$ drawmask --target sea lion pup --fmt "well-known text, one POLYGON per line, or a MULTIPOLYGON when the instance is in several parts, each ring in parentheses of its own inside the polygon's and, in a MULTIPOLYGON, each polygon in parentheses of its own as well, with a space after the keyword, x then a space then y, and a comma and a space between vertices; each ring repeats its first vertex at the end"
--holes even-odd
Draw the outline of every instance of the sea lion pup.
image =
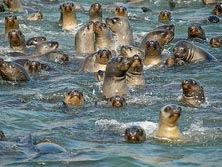
POLYGON ((182 103, 187 106, 197 108, 201 106, 201 104, 205 103, 206 101, 204 93, 204 90, 202 86, 194 80, 192 79, 188 79, 190 80, 186 80, 182 81, 182 86, 183 94, 181 100, 182 103))
POLYGON ((145 53, 145 57, 143 61, 144 63, 144 65, 149 66, 159 66, 162 62, 162 49, 157 41, 148 41, 146 42, 145 53))
POLYGON ((132 56, 137 55, 142 59, 144 59, 144 50, 143 52, 140 48, 130 45, 124 45, 120 47, 120 55, 126 57, 134 57, 132 56))
POLYGON ((14 62, 19 64, 23 66, 27 72, 32 73, 37 73, 41 72, 42 66, 40 62, 38 61, 32 61, 28 59, 17 59, 12 62, 14 62))
POLYGON ((89 21, 97 22, 96 21, 102 22, 102 5, 99 3, 96 3, 92 4, 89 10, 89 21))
POLYGON ((163 24, 165 25, 161 25, 154 28, 154 32, 156 30, 168 30, 174 32, 175 30, 175 25, 173 24, 163 24))
POLYGON ((79 29, 75 36, 75 50, 78 56, 81 56, 85 54, 89 54, 95 52, 94 39, 94 24, 91 20, 91 22, 89 22, 79 29))
POLYGON ((171 21, 171 12, 166 10, 167 11, 162 11, 160 12, 158 17, 159 21, 159 22, 163 23, 167 23, 171 21))
POLYGON ((21 31, 19 30, 13 30, 9 32, 8 35, 9 42, 10 48, 18 52, 20 52, 24 53, 26 47, 24 46, 26 46, 25 41, 25 37, 21 31))
POLYGON ((209 44, 210 42, 211 47, 215 48, 219 48, 222 47, 222 37, 213 37, 215 38, 211 38, 209 44))
POLYGON ((20 0, 3 0, 3 2, 8 8, 10 12, 22 12, 24 9, 22 4, 20 0))
POLYGON ((116 95, 118 96, 114 96, 107 99, 107 101, 108 105, 112 107, 117 108, 121 107, 126 106, 126 99, 124 97, 120 96, 116 95))
POLYGON ((188 39, 192 39, 197 38, 201 39, 206 40, 205 32, 202 28, 200 24, 195 23, 191 25, 188 27, 188 39))
POLYGON ((39 43, 41 44, 36 45, 36 47, 35 52, 31 55, 40 55, 45 54, 47 53, 55 50, 58 49, 59 45, 60 44, 56 41, 45 41, 43 42, 39 43))
POLYGON ((134 144, 137 143, 141 143, 145 141, 146 139, 146 135, 145 131, 142 127, 138 126, 134 126, 136 125, 126 128, 124 135, 124 137, 126 141, 126 142, 134 144))
POLYGON ((212 55, 208 52, 206 51, 202 48, 197 46, 191 42, 183 40, 179 41, 178 41, 173 49, 174 54, 174 58, 175 56, 177 62, 182 60, 183 61, 189 63, 195 63, 203 61, 216 61, 217 59, 212 55))
POLYGON ((161 47, 165 47, 163 46, 166 45, 174 39, 174 32, 164 29, 165 30, 155 30, 150 32, 146 34, 142 41, 140 45, 140 48, 145 50, 146 41, 158 41, 158 43, 159 43, 161 47))
POLYGON ((127 8, 123 6, 117 6, 115 10, 115 14, 113 15, 117 16, 128 17, 128 15, 127 8))
POLYGON ((106 18, 106 23, 107 25, 113 33, 115 41, 115 45, 117 46, 126 45, 132 45, 134 44, 133 37, 133 31, 132 29, 129 21, 128 18, 119 16, 114 16, 116 17, 106 18))
POLYGON ((94 24, 95 40, 95 48, 96 50, 100 49, 104 49, 106 48, 111 50, 115 50, 114 42, 112 40, 111 33, 109 29, 106 24, 98 21, 97 20, 94 24))
POLYGON ((64 101, 64 105, 69 106, 75 106, 79 107, 84 105, 85 101, 83 94, 83 93, 77 90, 72 90, 68 92, 65 96, 64 101))
POLYGON ((183 139, 183 137, 182 133, 181 133, 178 125, 178 121, 180 117, 182 109, 178 106, 173 104, 170 104, 163 107, 160 112, 159 118, 158 129, 154 132, 154 136, 158 138, 159 139, 166 139, 175 140, 179 140, 183 139))
POLYGON ((27 20, 30 21, 39 21, 43 19, 43 15, 41 11, 37 11, 39 12, 31 13, 32 14, 28 15, 27 20))
POLYGON ((14 62, 9 62, 5 61, 2 59, 0 59, 0 75, 1 75, 3 80, 12 81, 29 81, 30 79, 30 77, 25 69, 20 65, 14 62))
POLYGON ((86 57, 84 62, 83 65, 82 70, 85 72, 98 72, 99 70, 104 71, 105 71, 106 67, 112 56, 111 52, 109 50, 105 49, 102 50, 102 49, 86 57))
POLYGON ((124 96, 128 93, 127 92, 126 73, 130 66, 130 60, 127 58, 120 56, 116 57, 113 57, 109 62, 107 65, 105 72, 105 76, 102 87, 102 94, 105 99, 118 95, 120 96, 124 96))
POLYGON ((137 55, 134 55, 131 59, 131 63, 129 68, 126 74, 126 79, 127 85, 129 88, 133 88, 139 86, 143 86, 145 83, 144 75, 143 70, 143 62, 141 58, 137 55))
POLYGON ((203 19, 203 23, 219 23, 220 21, 220 20, 219 16, 213 15, 212 15, 208 17, 204 20, 203 19))
POLYGON ((15 30, 19 30, 20 29, 19 24, 19 20, 18 22, 17 16, 6 16, 5 19, 5 34, 9 34, 7 33, 9 32, 15 29, 15 30))
POLYGON ((26 42, 26 46, 28 46, 29 47, 38 45, 43 42, 47 40, 46 37, 40 36, 36 36, 38 37, 33 37, 27 40, 26 42))
POLYGON ((77 27, 78 23, 76 15, 75 7, 74 3, 62 3, 64 4, 60 5, 60 10, 62 18, 61 17, 61 22, 62 30, 69 30, 73 29, 77 27))
POLYGON ((212 13, 213 15, 222 16, 222 4, 221 3, 217 3, 212 11, 212 13))

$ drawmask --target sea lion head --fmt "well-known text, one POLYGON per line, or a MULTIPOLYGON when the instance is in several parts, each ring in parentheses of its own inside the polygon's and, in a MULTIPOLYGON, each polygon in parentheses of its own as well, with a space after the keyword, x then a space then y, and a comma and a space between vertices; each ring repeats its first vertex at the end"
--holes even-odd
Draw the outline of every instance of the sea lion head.
POLYGON ((44 54, 49 52, 52 51, 56 50, 59 46, 59 43, 55 41, 45 41, 36 46, 36 51, 40 54, 44 54))
POLYGON ((17 26, 17 28, 13 28, 16 29, 18 29, 18 24, 19 24, 18 21, 17 16, 13 15, 14 16, 5 16, 5 25, 9 26, 10 27, 16 26, 15 27, 17 26))
POLYGON ((127 142, 130 143, 141 143, 145 141, 146 139, 146 135, 145 131, 142 127, 138 126, 134 126, 127 128, 125 131, 124 136, 127 142))
POLYGON ((211 23, 219 23, 220 22, 220 18, 217 16, 215 15, 211 15, 213 16, 210 16, 206 19, 211 23))
POLYGON ((189 43, 186 41, 179 41, 173 49, 173 54, 175 58, 176 61, 184 60, 188 59, 186 58, 189 57, 191 50, 191 48, 189 48, 189 43))
POLYGON ((153 30, 168 30, 174 32, 175 30, 175 25, 173 24, 166 24, 158 26, 153 30))
POLYGON ((108 27, 109 27, 111 31, 115 33, 116 32, 118 32, 121 28, 124 29, 129 28, 129 23, 127 18, 119 16, 115 16, 117 17, 106 18, 106 23, 108 27))
POLYGON ((60 5, 60 12, 65 13, 73 13, 75 11, 75 7, 74 3, 70 3, 66 2, 68 3, 62 3, 64 4, 60 5))
POLYGON ((67 105, 77 106, 79 107, 83 105, 85 101, 83 94, 83 93, 77 90, 72 90, 68 92, 67 95, 65 95, 64 103, 67 105))
POLYGON ((160 12, 158 18, 159 16, 159 22, 166 23, 171 21, 171 12, 169 11, 162 11, 160 12))
POLYGON ((182 110, 181 107, 178 106, 173 104, 169 104, 171 105, 167 105, 162 108, 160 112, 160 116, 159 119, 160 117, 159 123, 166 126, 166 128, 168 127, 172 127, 177 126, 177 121, 179 120, 181 113, 182 110))
POLYGON ((122 107, 126 105, 126 101, 124 97, 122 96, 116 95, 118 96, 114 96, 107 99, 108 104, 113 107, 116 108, 122 107))
POLYGON ((21 2, 19 1, 21 0, 3 0, 3 2, 8 8, 11 12, 19 12, 23 11, 21 2))
POLYGON ((131 59, 130 67, 129 68, 127 72, 134 74, 140 73, 140 75, 143 70, 143 62, 141 58, 137 55, 134 55, 131 59))
POLYGON ((98 81, 104 81, 105 73, 104 71, 100 70, 98 71, 96 76, 98 81))
POLYGON ((0 4, 0 12, 4 12, 5 10, 4 5, 2 4, 0 4))
POLYGON ((124 45, 120 46, 119 50, 121 51, 119 51, 122 56, 127 57, 132 57, 134 55, 139 55, 142 59, 144 56, 144 55, 143 51, 139 48, 135 47, 131 45, 124 45))
POLYGON ((43 15, 41 11, 36 11, 38 12, 32 13, 27 17, 27 20, 32 21, 38 21, 43 19, 43 15))
POLYGON ((94 32, 97 34, 99 34, 105 30, 107 30, 107 28, 108 28, 106 24, 99 21, 96 21, 94 24, 94 32))
POLYGON ((161 51, 162 49, 158 41, 154 41, 150 40, 152 41, 147 41, 146 44, 145 48, 145 52, 148 51, 148 52, 152 52, 156 50, 157 50, 161 51))
POLYGON ((36 73, 40 72, 42 67, 41 68, 41 63, 37 61, 32 61, 28 60, 30 61, 26 61, 24 65, 24 68, 30 73, 36 73))
POLYGON ((212 14, 219 16, 222 16, 222 6, 219 2, 218 5, 217 3, 212 11, 212 14))
POLYGON ((100 64, 107 65, 112 56, 111 51, 107 49, 103 49, 101 50, 100 50, 96 53, 98 53, 96 56, 95 62, 100 64))
POLYGON ((196 23, 192 24, 192 25, 188 27, 188 38, 199 38, 205 40, 206 40, 206 38, 205 33, 200 24, 194 24, 196 23))
POLYGON ((29 39, 26 43, 26 46, 34 46, 38 45, 43 42, 47 40, 46 37, 40 36, 36 37, 33 37, 29 39))
POLYGON ((152 32, 151 32, 156 40, 157 41, 159 42, 160 46, 162 46, 166 45, 171 42, 174 38, 174 32, 166 29, 162 29, 164 30, 156 30, 152 32))
POLYGON ((5 138, 5 133, 4 135, 3 131, 0 130, 0 141, 4 140, 5 138))
POLYGON ((25 47, 25 37, 21 31, 19 30, 15 30, 15 29, 11 31, 8 33, 8 35, 9 43, 11 48, 14 49, 20 50, 24 51, 25 47))
POLYGON ((89 10, 90 13, 94 13, 101 14, 102 12, 102 5, 99 3, 95 3, 93 4, 92 4, 89 10))
POLYGON ((220 37, 214 37, 216 38, 211 38, 209 44, 210 42, 211 47, 216 48, 218 48, 222 46, 222 38, 220 37))
POLYGON ((51 51, 45 54, 44 56, 47 56, 49 60, 54 61, 52 62, 62 63, 60 64, 65 63, 69 61, 69 56, 66 54, 60 51, 53 50, 55 51, 51 51))
POLYGON ((127 17, 128 13, 127 15, 127 8, 123 6, 117 6, 115 10, 115 16, 118 16, 127 17))

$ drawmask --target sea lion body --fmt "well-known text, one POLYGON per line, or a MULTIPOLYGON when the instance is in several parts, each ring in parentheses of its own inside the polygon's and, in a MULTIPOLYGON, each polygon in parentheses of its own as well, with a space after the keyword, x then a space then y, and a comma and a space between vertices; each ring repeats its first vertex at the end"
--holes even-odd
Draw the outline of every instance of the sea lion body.
POLYGON ((41 72, 42 67, 40 62, 36 61, 31 61, 28 59, 17 59, 13 61, 23 66, 27 72, 32 73, 36 73, 41 72))
POLYGON ((161 25, 154 28, 154 32, 156 30, 168 30, 174 32, 175 30, 175 25, 173 24, 163 24, 165 25, 161 25))
POLYGON ((192 43, 188 41, 182 40, 177 42, 173 50, 174 50, 174 56, 177 60, 178 61, 182 60, 183 61, 190 63, 195 63, 203 61, 216 61, 217 59, 212 55, 200 47, 199 47, 192 43))
POLYGON ((57 144, 52 142, 42 142, 40 143, 39 143, 36 145, 35 146, 36 151, 41 154, 50 154, 59 153, 66 152, 66 150, 64 148, 57 144))
POLYGON ((207 5, 210 4, 217 4, 218 2, 218 0, 202 0, 203 4, 207 5))
POLYGON ((89 54, 94 52, 95 51, 94 40, 94 24, 91 20, 91 22, 89 22, 79 29, 75 36, 75 49, 78 56, 80 56, 84 54, 89 54))
POLYGON ((180 130, 178 125, 178 121, 180 117, 181 112, 182 108, 176 105, 166 105, 161 109, 159 117, 158 129, 155 131, 154 136, 158 138, 158 139, 179 140, 183 139, 183 136, 180 130))
POLYGON ((115 57, 111 59, 107 65, 105 72, 105 76, 102 87, 102 94, 106 99, 117 95, 121 96, 125 96, 127 93, 126 74, 126 73, 130 66, 130 61, 126 58, 119 56, 120 57, 115 57))
POLYGON ((24 9, 22 4, 20 0, 3 0, 4 3, 8 8, 10 12, 22 12, 24 9))
POLYGON ((182 83, 183 94, 182 97, 181 102, 185 105, 191 107, 197 108, 201 106, 201 104, 205 103, 206 101, 204 93, 203 87, 194 80, 190 79, 191 80, 184 80, 182 83))
POLYGON ((20 29, 19 24, 19 20, 18 22, 17 16, 6 16, 5 19, 5 34, 9 34, 7 33, 9 32, 15 29, 15 30, 19 30, 20 29))
POLYGON ((84 62, 82 70, 85 72, 98 72, 99 70, 104 71, 105 71, 107 65, 112 56, 110 51, 106 49, 102 49, 104 50, 99 50, 96 52, 86 57, 84 62))
POLYGON ((188 29, 188 39, 192 39, 197 38, 204 40, 206 40, 205 32, 203 28, 202 28, 200 24, 193 24, 189 26, 188 29))
POLYGON ((126 57, 134 57, 132 56, 137 55, 142 59, 144 59, 144 50, 143 52, 140 48, 130 45, 124 45, 120 47, 120 55, 126 57))
POLYGON ((106 21, 107 26, 108 26, 113 33, 115 37, 114 36, 115 44, 116 46, 127 45, 132 45, 134 44, 133 35, 133 31, 129 21, 128 18, 119 16, 114 16, 116 17, 107 18, 106 21))
POLYGON ((161 64, 162 62, 162 49, 157 41, 148 41, 146 42, 145 53, 145 57, 143 63, 144 61, 144 65, 149 66, 156 66, 161 64))
POLYGON ((135 144, 136 143, 141 143, 145 141, 146 139, 146 135, 145 131, 142 127, 138 126, 134 126, 126 128, 124 135, 125 140, 129 143, 135 144))
POLYGON ((67 107, 71 106, 75 106, 79 107, 84 105, 85 101, 83 94, 83 93, 77 90, 72 90, 70 91, 66 94, 64 99, 64 103, 67 107))
POLYGON ((9 32, 8 35, 9 42, 10 48, 14 50, 15 51, 24 53, 25 51, 26 45, 25 41, 25 37, 21 31, 19 30, 13 30, 9 32))
POLYGON ((118 108, 121 107, 126 106, 126 99, 123 97, 117 95, 117 96, 112 97, 108 99, 107 98, 108 105, 114 107, 114 108, 118 108))
POLYGON ((96 21, 102 22, 102 5, 99 3, 95 3, 93 4, 92 4, 89 10, 89 21, 98 22, 96 21))

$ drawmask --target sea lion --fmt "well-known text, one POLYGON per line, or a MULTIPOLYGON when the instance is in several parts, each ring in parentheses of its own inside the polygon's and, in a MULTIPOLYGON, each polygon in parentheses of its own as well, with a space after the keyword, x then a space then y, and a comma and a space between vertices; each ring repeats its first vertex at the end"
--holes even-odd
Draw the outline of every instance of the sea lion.
POLYGON ((179 140, 183 139, 183 137, 182 133, 181 133, 178 125, 178 121, 180 117, 182 108, 178 106, 173 104, 170 104, 163 107, 160 112, 159 118, 158 129, 154 132, 154 136, 161 139, 179 140))
POLYGON ((32 13, 27 16, 27 20, 30 21, 39 21, 43 19, 43 15, 41 11, 37 11, 37 12, 32 13))
POLYGON ((125 140, 129 143, 133 143, 133 144, 137 143, 141 143, 145 141, 146 139, 146 135, 145 131, 142 127, 138 126, 134 126, 136 125, 126 128, 124 135, 125 140))
POLYGON ((142 59, 144 59, 144 51, 143 51, 138 47, 137 47, 130 45, 124 45, 120 47, 120 55, 126 57, 134 57, 132 56, 137 55, 142 59))
POLYGON ((42 66, 40 62, 38 61, 32 61, 28 59, 17 59, 13 61, 23 66, 27 72, 32 73, 36 73, 41 72, 42 66))
POLYGON ((95 40, 95 48, 96 50, 100 49, 104 49, 106 48, 111 50, 115 50, 114 42, 112 40, 111 33, 109 29, 106 24, 98 21, 97 20, 94 24, 95 40))
POLYGON ((5 34, 9 34, 7 33, 9 32, 15 29, 15 30, 19 30, 20 29, 19 24, 19 20, 18 22, 17 16, 6 16, 5 19, 5 34))
POLYGON ((65 96, 64 100, 64 104, 67 106, 75 106, 79 107, 84 105, 85 101, 83 94, 83 93, 77 90, 72 90, 68 92, 65 96))
POLYGON ((220 21, 220 20, 219 16, 213 15, 212 15, 208 17, 207 18, 204 22, 205 23, 219 23, 220 21))
POLYGON ((126 74, 126 79, 127 85, 129 88, 133 88, 137 86, 143 86, 145 83, 144 75, 143 70, 143 62, 141 58, 137 55, 134 55, 131 59, 130 67, 129 68, 126 74))
POLYGON ((171 21, 171 12, 166 10, 167 11, 162 11, 160 12, 158 17, 159 21, 159 22, 163 23, 167 23, 171 21))
POLYGON ((222 37, 213 37, 215 38, 211 38, 209 44, 210 42, 211 47, 215 48, 219 48, 222 47, 222 37))
POLYGON ((165 25, 161 25, 154 28, 154 30, 168 30, 174 32, 175 30, 175 25, 173 24, 163 24, 165 25))
POLYGON ((213 15, 222 16, 222 4, 221 3, 217 3, 212 11, 212 13, 213 15))
POLYGON ((191 107, 197 108, 201 106, 201 104, 205 103, 206 101, 204 93, 204 90, 202 86, 194 80, 192 79, 188 79, 190 80, 186 80, 182 81, 182 85, 183 93, 181 101, 184 105, 191 107))
POLYGON ((207 5, 210 4, 217 4, 218 2, 218 0, 202 0, 203 4, 207 5))
POLYGON ((24 53, 26 46, 25 41, 25 37, 21 31, 19 30, 13 30, 9 32, 8 35, 9 42, 10 48, 18 52, 20 52, 24 53))
POLYGON ((159 44, 158 41, 148 41, 146 42, 145 53, 145 57, 143 61, 144 63, 144 65, 149 66, 159 66, 162 62, 162 49, 159 44))
POLYGON ((59 47, 59 43, 56 41, 44 41, 37 45, 36 46, 35 53, 34 51, 33 55, 42 55, 55 50, 59 47))
POLYGON ((85 72, 98 72, 100 70, 105 71, 107 65, 112 56, 111 52, 109 52, 111 51, 106 49, 102 49, 86 57, 84 62, 83 65, 82 70, 85 72))
POLYGON ((3 141, 5 138, 5 133, 4 135, 3 131, 0 130, 0 141, 3 141))
POLYGON ((62 18, 61 17, 61 22, 62 30, 69 30, 73 29, 77 27, 78 23, 76 15, 75 7, 74 3, 62 3, 64 4, 60 5, 60 10, 62 18))
POLYGON ((188 27, 188 39, 192 39, 197 38, 201 39, 206 40, 206 38, 204 29, 202 29, 201 25, 196 23, 193 24, 188 27))
POLYGON ((30 79, 30 77, 26 70, 20 65, 14 62, 9 62, 5 61, 2 59, 0 59, 0 75, 2 76, 3 80, 12 81, 29 81, 30 79))
POLYGON ((133 35, 133 31, 132 29, 129 21, 128 18, 119 16, 115 16, 115 17, 106 18, 106 23, 107 25, 113 33, 115 37, 114 40, 115 40, 115 44, 116 46, 125 45, 132 45, 134 44, 133 35))
POLYGON ((27 40, 26 42, 26 46, 30 46, 29 47, 38 45, 43 42, 47 40, 46 37, 40 36, 36 36, 38 37, 33 37, 27 40))
POLYGON ((120 96, 116 95, 118 96, 114 96, 107 99, 108 105, 114 107, 114 108, 118 108, 121 107, 126 106, 126 99, 124 97, 120 96))
POLYGON ((115 14, 113 15, 117 16, 128 17, 128 15, 127 8, 123 6, 117 6, 115 10, 115 14))
POLYGON ((78 56, 80 56, 88 53, 89 54, 95 52, 94 39, 94 23, 91 21, 86 24, 78 30, 75 36, 75 49, 78 56))
POLYGON ((22 4, 20 0, 3 0, 3 2, 8 8, 10 12, 22 12, 24 9, 22 4))
POLYGON ((100 70, 96 73, 96 77, 98 81, 104 81, 105 73, 105 71, 100 70))
POLYGON ((102 5, 99 3, 96 3, 92 4, 89 10, 89 21, 97 22, 96 21, 102 22, 102 5))
POLYGON ((53 154, 57 153, 66 152, 66 150, 64 148, 57 144, 49 141, 45 141, 47 142, 41 142, 35 145, 35 148, 38 153, 43 154, 53 154))
POLYGON ((150 32, 146 34, 142 41, 140 45, 140 49, 141 48, 145 50, 146 41, 158 41, 158 42, 160 45, 162 47, 170 42, 174 39, 174 32, 173 32, 169 30, 163 29, 165 30, 155 30, 150 32))
POLYGON ((113 57, 109 62, 107 65, 105 72, 105 76, 102 87, 102 94, 106 99, 117 95, 121 96, 125 96, 127 93, 126 74, 126 73, 130 66, 130 60, 127 58, 120 56, 116 57, 113 57))
POLYGON ((204 48, 199 47, 194 44, 190 42, 185 40, 180 40, 182 41, 178 41, 173 49, 174 55, 175 59, 176 57, 177 62, 182 60, 182 61, 190 63, 195 63, 203 61, 216 61, 217 59, 212 55, 208 52, 203 49, 204 48))
POLYGON ((3 4, 0 4, 0 12, 5 12, 5 9, 3 4))

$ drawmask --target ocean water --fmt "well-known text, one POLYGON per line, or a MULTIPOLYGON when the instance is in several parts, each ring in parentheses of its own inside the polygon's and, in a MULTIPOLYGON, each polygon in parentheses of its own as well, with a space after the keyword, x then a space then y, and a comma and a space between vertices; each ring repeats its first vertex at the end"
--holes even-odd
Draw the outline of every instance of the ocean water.
MULTIPOLYGON (((47 3, 43 0, 39 1, 24 0, 23 5, 39 9, 43 12, 44 18, 42 22, 27 22, 25 13, 14 13, 20 21, 21 29, 26 38, 42 35, 49 40, 55 40, 59 42, 59 49, 68 54, 72 60, 68 63, 60 64, 53 62, 48 62, 53 70, 32 76, 32 81, 25 83, 9 83, 0 79, 0 129, 6 134, 7 141, 0 141, 0 166, 74 166, 89 167, 93 166, 100 167, 108 167, 119 166, 123 167, 146 166, 154 167, 159 166, 181 167, 185 166, 194 167, 217 167, 222 166, 222 116, 221 112, 222 102, 222 48, 212 48, 206 43, 195 43, 215 56, 219 60, 215 62, 207 62, 195 64, 188 64, 171 68, 151 68, 144 71, 146 84, 143 89, 130 90, 127 97, 127 106, 119 109, 112 108, 101 102, 101 85, 97 82, 95 74, 79 72, 80 60, 76 58, 74 47, 74 36, 77 30, 69 31, 62 31, 58 26, 59 14, 59 5, 65 1, 60 0, 53 3, 47 3), (161 142, 157 141, 151 137, 158 125, 159 113, 162 107, 168 104, 176 104, 182 107, 182 113, 179 124, 181 130, 188 140, 183 143, 161 142), (186 107, 181 104, 179 100, 182 94, 181 83, 184 79, 192 79, 196 80, 203 86, 207 100, 207 104, 197 109, 186 107), (44 154, 40 155, 24 142, 21 145, 21 139, 31 135, 34 143, 45 141, 52 141, 65 148, 66 152, 55 154, 44 154), (66 93, 72 89, 77 89, 83 92, 87 103, 82 107, 66 112, 62 109, 62 101, 66 93), (125 128, 133 125, 140 125, 146 130, 147 140, 141 144, 129 144, 125 142, 123 135, 125 128)), ((186 1, 179 1, 174 9, 170 9, 167 0, 148 0, 139 4, 127 5, 129 16, 134 32, 135 41, 140 43, 143 35, 159 25, 158 18, 159 11, 170 10, 172 14, 172 22, 175 26, 175 39, 187 39, 187 28, 192 23, 200 23, 206 34, 207 40, 216 36, 222 36, 222 23, 204 23, 204 21, 211 13, 213 6, 204 6, 200 0, 186 1), (144 6, 149 7, 153 11, 145 13, 140 9, 144 6)), ((10 51, 7 39, 4 35, 4 17, 13 13, 6 12, 0 14, 0 53, 10 51)), ((113 15, 113 8, 105 8, 110 2, 109 0, 99 1, 104 7, 103 18, 113 15)), ((87 12, 78 12, 79 28, 88 21, 87 12)), ((171 53, 176 41, 172 41, 163 51, 164 61, 171 53)), ((80 3, 87 10, 94 0, 79 0, 75 3, 80 3)), ((118 3, 126 3, 126 1, 118 1, 118 3)), ((112 1, 113 5, 117 1, 112 1)))

